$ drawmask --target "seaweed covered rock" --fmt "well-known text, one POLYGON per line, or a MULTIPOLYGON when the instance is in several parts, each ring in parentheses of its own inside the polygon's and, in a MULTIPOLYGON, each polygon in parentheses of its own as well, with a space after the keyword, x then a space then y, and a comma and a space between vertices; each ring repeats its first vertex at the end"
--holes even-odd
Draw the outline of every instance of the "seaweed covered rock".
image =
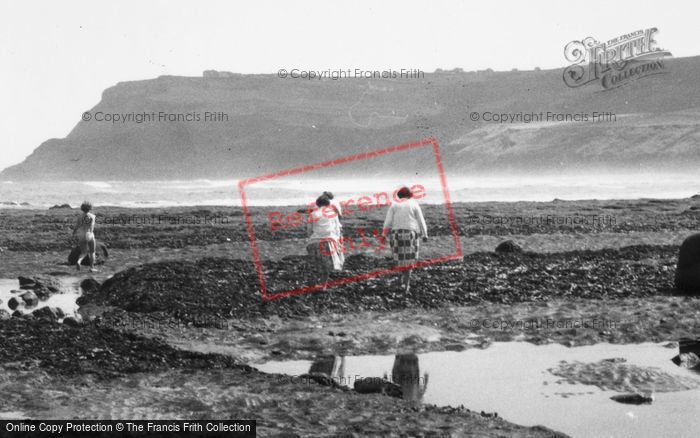
MULTIPOLYGON (((517 257, 506 257, 489 252, 469 254, 460 261, 450 261, 414 270, 411 290, 407 292, 392 286, 390 276, 351 282, 319 292, 281 298, 266 302, 262 300, 255 265, 251 262, 229 258, 206 258, 195 261, 172 260, 146 264, 121 271, 106 281, 97 292, 82 295, 78 300, 79 305, 113 306, 132 312, 163 312, 182 321, 192 322, 242 318, 275 315, 282 317, 296 317, 329 312, 350 313, 361 310, 384 311, 412 308, 436 308, 447 305, 471 305, 486 302, 509 303, 567 298, 586 299, 645 297, 667 293, 669 288, 668 273, 675 263, 677 247, 641 245, 616 249, 591 250, 541 254, 524 252, 517 257), (648 262, 649 258, 656 261, 652 266, 648 262)), ((304 257, 298 256, 272 261, 264 261, 262 267, 265 276, 268 294, 297 289, 316 284, 318 277, 309 272, 304 257)), ((391 260, 365 255, 354 255, 347 258, 344 272, 331 275, 331 280, 360 275, 392 266, 391 260)))
POLYGON ((92 278, 87 278, 83 280, 82 280, 80 284, 80 288, 86 293, 93 293, 99 290, 100 286, 99 282, 92 278))
POLYGON ((25 306, 28 307, 33 307, 37 305, 38 305, 39 300, 36 294, 32 291, 28 291, 23 294, 19 297, 23 300, 25 306))
POLYGON ((679 354, 671 359, 673 363, 681 367, 694 370, 695 371, 700 371, 700 340, 689 338, 681 338, 679 341, 679 354))
POLYGON ((21 276, 19 276, 18 279, 20 286, 33 286, 35 282, 36 281, 32 278, 21 276))
POLYGON ((26 316, 20 319, 11 319, 0 324, 0 363, 32 360, 37 361, 44 372, 54 375, 58 374, 70 376, 91 374, 99 378, 110 378, 128 373, 149 372, 178 368, 183 369, 203 369, 207 370, 231 368, 250 370, 249 366, 239 365, 229 356, 202 353, 180 350, 170 346, 163 341, 143 337, 111 328, 92 324, 83 326, 79 329, 37 318, 27 320, 26 316))
POLYGON ((521 247, 516 243, 512 240, 507 240, 502 242, 495 248, 495 252, 501 254, 505 254, 522 253, 523 251, 521 247))
POLYGON ((80 326, 84 323, 83 322, 82 318, 78 315, 76 316, 68 316, 64 318, 62 322, 66 325, 72 327, 76 327, 80 326))
POLYGON ((52 295, 58 293, 65 293, 64 286, 56 277, 43 275, 39 276, 29 277, 18 277, 21 290, 30 290, 42 301, 47 300, 52 295))
POLYGON ((675 277, 675 287, 684 292, 695 295, 700 295, 700 233, 691 236, 685 239, 680 248, 678 256, 678 260, 675 277))
MULTIPOLYGON (((94 262, 95 265, 101 265, 105 263, 107 258, 109 257, 109 253, 107 247, 104 243, 98 241, 95 248, 96 258, 94 262)), ((76 265, 79 258, 81 250, 79 246, 75 246, 71 251, 68 256, 67 261, 69 265, 76 265)), ((89 266, 90 262, 88 257, 85 257, 81 262, 81 266, 89 266)))
POLYGON ((49 210, 62 209, 72 209, 72 208, 69 204, 65 203, 63 204, 56 204, 50 207, 49 206, 49 210))
POLYGON ((654 396, 649 394, 640 394, 637 393, 633 394, 626 394, 616 395, 609 398, 619 403, 628 404, 638 405, 645 404, 650 404, 654 401, 654 396))
POLYGON ((367 394, 376 393, 388 395, 392 397, 401 398, 403 395, 401 386, 385 379, 376 377, 377 378, 371 378, 359 379, 355 381, 354 386, 355 391, 362 394, 367 394))
POLYGON ((700 369, 700 357, 694 353, 691 352, 687 353, 682 353, 678 355, 678 366, 688 369, 700 369))
POLYGON ((20 298, 15 297, 11 297, 8 301, 7 305, 9 309, 14 311, 15 310, 19 307, 24 304, 24 301, 20 298))
POLYGON ((165 312, 187 320, 188 315, 231 316, 248 313, 261 304, 262 300, 258 286, 255 268, 252 263, 224 258, 208 258, 196 261, 168 261, 143 265, 119 272, 104 282, 100 288, 93 293, 79 297, 78 304, 83 305, 91 303, 116 306, 131 312, 165 312))
POLYGON ((63 316, 63 312, 56 308, 47 306, 38 309, 32 312, 33 316, 38 319, 41 319, 56 322, 59 318, 63 316))

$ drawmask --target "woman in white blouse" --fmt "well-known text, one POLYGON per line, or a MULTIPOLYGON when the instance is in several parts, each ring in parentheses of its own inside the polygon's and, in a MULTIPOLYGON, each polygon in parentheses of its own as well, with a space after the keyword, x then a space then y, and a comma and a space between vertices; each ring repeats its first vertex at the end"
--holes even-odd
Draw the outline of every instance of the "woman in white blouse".
MULTIPOLYGON (((424 243, 428 236, 427 228, 422 211, 419 205, 412 197, 411 190, 407 187, 403 187, 397 192, 397 196, 400 201, 392 203, 389 209, 383 226, 385 235, 388 233, 394 261, 397 266, 403 266, 415 263, 418 257, 421 239, 424 243)), ((410 286, 411 269, 407 269, 402 272, 401 279, 401 284, 408 293, 410 286)))
POLYGON ((311 221, 307 223, 307 232, 309 236, 306 248, 308 253, 311 258, 312 265, 320 272, 320 283, 325 291, 331 271, 337 271, 341 270, 344 262, 344 257, 340 242, 342 233, 337 211, 331 207, 330 199, 326 196, 322 195, 315 201, 318 208, 311 213, 311 221))

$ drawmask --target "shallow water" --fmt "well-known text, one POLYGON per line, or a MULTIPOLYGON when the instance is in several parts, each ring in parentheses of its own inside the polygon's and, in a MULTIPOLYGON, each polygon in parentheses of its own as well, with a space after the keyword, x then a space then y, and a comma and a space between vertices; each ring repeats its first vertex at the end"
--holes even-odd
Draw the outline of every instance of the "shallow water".
MULTIPOLYGON (((64 287, 66 293, 60 294, 53 294, 45 301, 39 300, 38 305, 30 308, 26 308, 22 306, 17 308, 24 313, 30 313, 37 309, 44 307, 53 307, 60 308, 67 316, 76 315, 79 307, 76 302, 81 292, 79 285, 80 279, 76 277, 57 277, 64 287)), ((21 293, 12 293, 11 290, 20 290, 18 279, 0 279, 0 308, 12 313, 14 312, 8 306, 8 302, 11 297, 21 295, 21 293)), ((26 291, 22 290, 22 293, 26 291)))
MULTIPOLYGON (((576 437, 653 437, 664 436, 687 437, 696 436, 700 430, 700 389, 668 392, 672 388, 656 387, 655 400, 651 405, 624 405, 609 399, 620 392, 602 390, 593 385, 566 383, 549 371, 557 366, 560 361, 593 363, 610 358, 625 358, 627 364, 653 368, 686 381, 700 381, 700 376, 673 364, 670 360, 678 350, 651 343, 626 345, 601 344, 571 348, 555 344, 539 346, 522 342, 505 343, 495 343, 485 350, 472 349, 461 352, 437 352, 418 355, 419 370, 413 394, 420 394, 425 381, 423 402, 439 405, 464 406, 476 411, 496 412, 505 419, 523 425, 543 425, 576 437)), ((353 386, 355 380, 371 377, 391 376, 395 356, 355 356, 336 361, 336 370, 340 362, 340 373, 335 377, 339 383, 353 386)), ((262 371, 298 376, 308 372, 312 362, 308 361, 267 362, 257 367, 262 371)))

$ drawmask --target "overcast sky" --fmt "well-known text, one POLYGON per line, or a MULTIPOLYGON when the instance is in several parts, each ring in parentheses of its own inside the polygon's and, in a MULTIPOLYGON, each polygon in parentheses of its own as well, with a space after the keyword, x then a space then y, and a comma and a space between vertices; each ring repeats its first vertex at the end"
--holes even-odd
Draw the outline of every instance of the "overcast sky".
POLYGON ((337 2, 325 0, 300 2, 232 1, 37 1, 20 0, 0 4, 0 83, 2 88, 0 116, 0 169, 21 161, 45 139, 66 136, 79 121, 81 113, 99 102, 102 91, 118 82, 151 78, 161 75, 200 76, 203 70, 213 69, 247 73, 274 73, 281 69, 361 69, 374 70, 416 68, 429 72, 439 68, 490 69, 501 70, 563 67, 566 63, 562 51, 567 42, 590 36, 602 41, 643 28, 658 27, 657 44, 677 56, 700 55, 699 3, 687 1, 595 1, 576 2, 554 1, 357 1, 337 2))

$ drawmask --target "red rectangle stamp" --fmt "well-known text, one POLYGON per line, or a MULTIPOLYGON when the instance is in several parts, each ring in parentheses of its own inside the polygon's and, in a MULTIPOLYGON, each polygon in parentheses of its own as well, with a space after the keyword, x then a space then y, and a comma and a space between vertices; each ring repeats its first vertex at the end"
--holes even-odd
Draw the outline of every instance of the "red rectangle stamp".
MULTIPOLYGON (((308 293, 381 276, 428 266, 463 257, 455 215, 452 206, 438 143, 434 138, 428 138, 420 141, 393 146, 242 180, 238 184, 243 211, 262 297, 264 301, 308 293), (434 162, 436 174, 434 190, 428 190, 425 185, 415 182, 407 186, 383 190, 379 188, 357 193, 335 202, 323 195, 317 199, 313 197, 295 204, 298 208, 288 211, 268 211, 257 218, 263 225, 257 232, 265 237, 282 240, 296 238, 307 237, 312 243, 308 244, 307 251, 321 259, 327 257, 329 264, 342 265, 345 255, 359 252, 380 254, 392 250, 394 261, 393 266, 374 269, 340 278, 325 277, 325 281, 281 290, 268 290, 269 284, 256 232, 251 203, 251 193, 261 193, 252 189, 265 184, 281 184, 281 180, 298 178, 341 166, 358 166, 360 176, 371 160, 387 160, 392 164, 401 160, 401 154, 411 153, 413 158, 419 151, 434 162), (427 239, 429 226, 427 226, 416 200, 427 199, 432 193, 431 203, 444 206, 449 234, 454 247, 449 254, 441 254, 421 260, 417 256, 421 238, 427 239), (353 236, 342 232, 341 220, 359 218, 370 221, 373 226, 355 226, 353 236), (378 226, 378 219, 368 219, 369 214, 385 216, 383 226, 378 226), (324 236, 327 230, 329 237, 314 238, 318 235, 324 236)), ((365 175, 364 180, 371 183, 376 179, 371 175, 365 175)))

